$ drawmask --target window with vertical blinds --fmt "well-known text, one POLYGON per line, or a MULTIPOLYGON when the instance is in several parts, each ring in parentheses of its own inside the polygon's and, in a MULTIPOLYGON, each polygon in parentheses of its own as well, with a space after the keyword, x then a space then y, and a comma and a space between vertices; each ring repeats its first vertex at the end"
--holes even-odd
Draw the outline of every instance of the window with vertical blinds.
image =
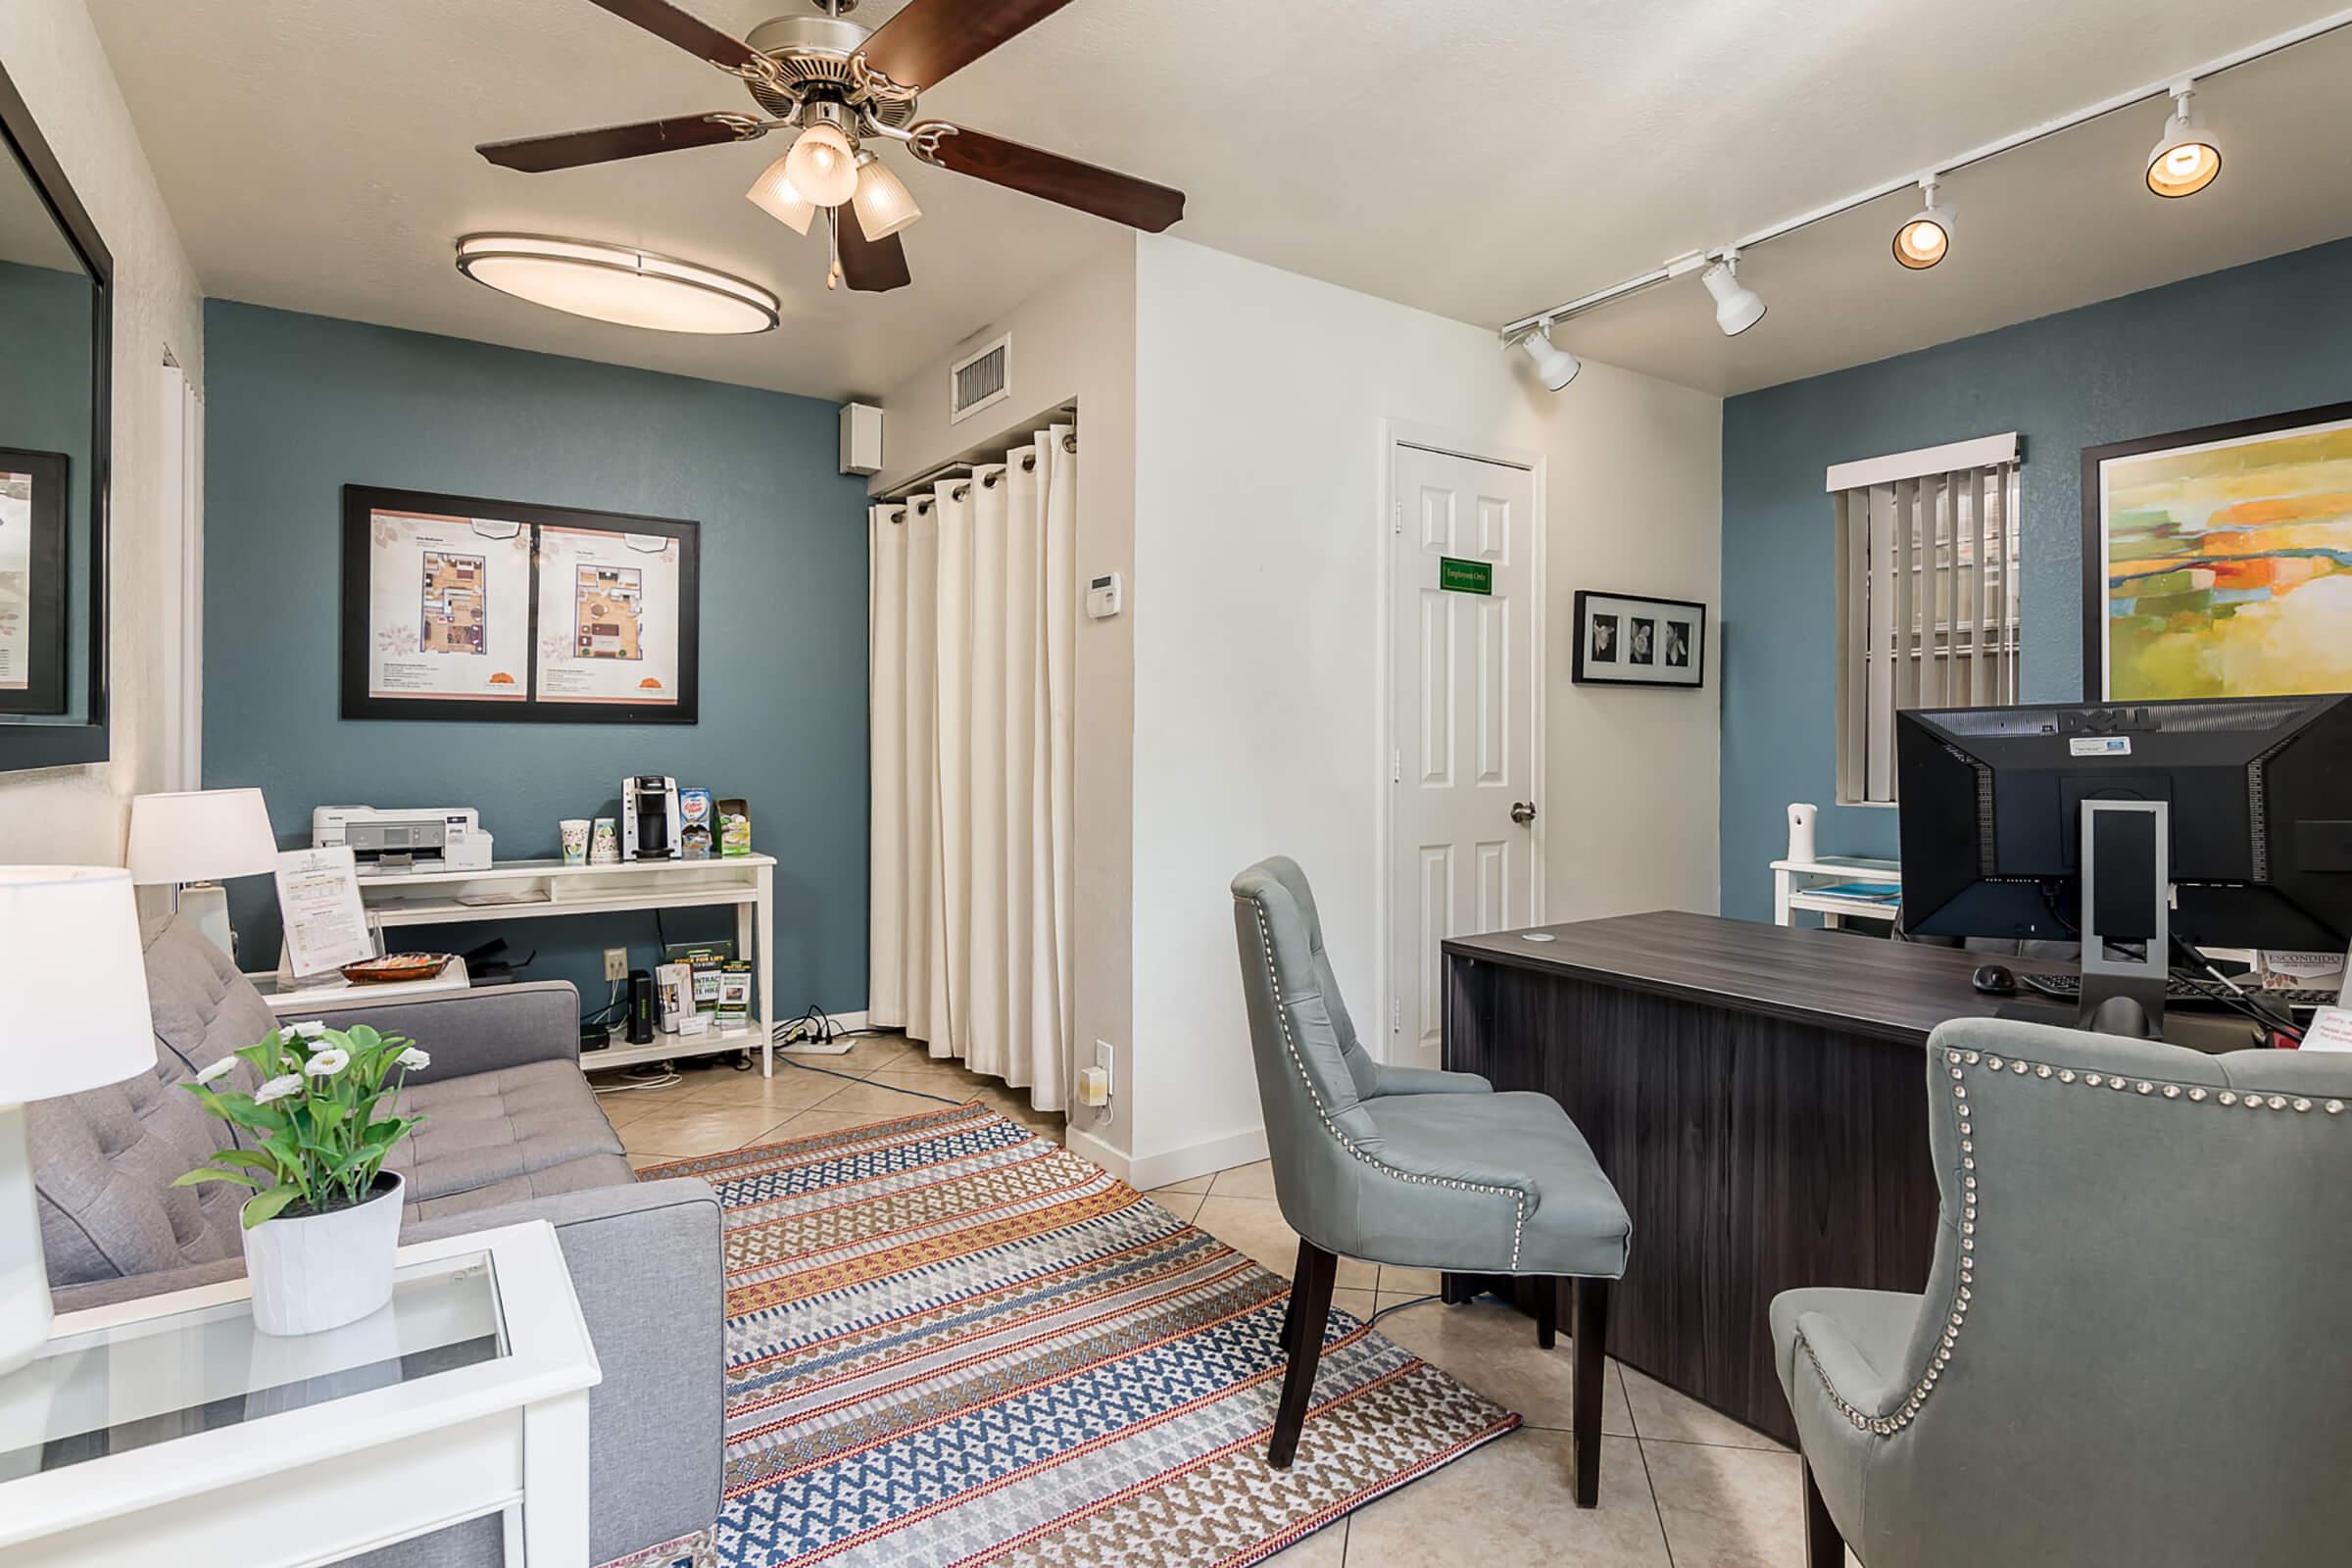
POLYGON ((1829 467, 1827 478, 1835 514, 1838 613, 1838 798, 1841 804, 1894 804, 1894 717, 1901 709, 2005 705, 2016 701, 2018 686, 2018 439, 2014 433, 1829 467))

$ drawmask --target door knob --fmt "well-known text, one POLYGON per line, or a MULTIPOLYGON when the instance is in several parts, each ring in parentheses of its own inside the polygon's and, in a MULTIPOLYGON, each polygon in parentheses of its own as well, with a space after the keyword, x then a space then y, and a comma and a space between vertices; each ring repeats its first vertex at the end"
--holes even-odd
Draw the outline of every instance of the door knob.
POLYGON ((1537 814, 1537 807, 1531 802, 1514 802, 1511 808, 1510 815, 1513 822, 1518 825, 1525 826, 1533 822, 1537 814))

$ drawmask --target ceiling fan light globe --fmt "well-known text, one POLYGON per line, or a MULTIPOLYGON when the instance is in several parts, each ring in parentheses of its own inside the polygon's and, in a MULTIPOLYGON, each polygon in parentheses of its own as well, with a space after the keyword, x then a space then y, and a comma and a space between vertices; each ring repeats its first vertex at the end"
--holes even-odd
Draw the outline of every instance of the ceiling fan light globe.
POLYGON ((804 236, 808 235, 817 209, 791 181, 788 172, 789 154, 771 164, 746 192, 747 199, 766 213, 804 236))
POLYGON ((847 136, 831 124, 819 123, 803 130, 785 159, 785 173, 791 184, 808 201, 818 207, 836 208, 851 200, 858 183, 856 153, 847 136))
POLYGON ((851 202, 863 236, 870 242, 879 242, 908 226, 923 215, 903 181, 885 165, 868 153, 860 156, 856 188, 851 202))

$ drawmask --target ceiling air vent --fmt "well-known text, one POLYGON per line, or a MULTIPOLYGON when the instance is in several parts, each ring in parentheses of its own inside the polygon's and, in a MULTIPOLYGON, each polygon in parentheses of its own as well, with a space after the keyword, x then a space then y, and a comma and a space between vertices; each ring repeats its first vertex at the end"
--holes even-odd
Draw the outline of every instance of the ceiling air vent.
POLYGON ((969 416, 1010 397, 1008 366, 1009 340, 1009 333, 951 366, 951 423, 958 422, 969 416))

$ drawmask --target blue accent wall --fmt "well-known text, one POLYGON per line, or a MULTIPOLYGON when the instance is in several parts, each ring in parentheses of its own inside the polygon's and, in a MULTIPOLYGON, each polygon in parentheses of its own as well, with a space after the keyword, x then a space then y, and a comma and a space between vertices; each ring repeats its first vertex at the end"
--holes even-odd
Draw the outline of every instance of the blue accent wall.
POLYGON ((2022 701, 2072 702, 2082 696, 2080 455, 2083 447, 2352 399, 2352 239, 2232 269, 1873 364, 1726 400, 1723 424, 1723 727, 1721 757, 1722 912, 1733 917, 1772 918, 1771 860, 1786 851, 1786 806, 1796 800, 1820 804, 1823 853, 1896 854, 1897 812, 1884 808, 1836 808, 1833 518, 1823 473, 1829 465, 2013 430, 2022 434, 2022 701))
MULTIPOLYGON (((866 504, 862 481, 838 474, 836 406, 827 402, 214 300, 206 306, 207 411, 205 785, 262 787, 282 846, 307 846, 314 806, 477 807, 503 859, 555 856, 560 818, 615 814, 622 776, 658 772, 750 802, 756 849, 777 857, 777 1012, 861 1009, 866 998, 868 851, 866 504), (341 488, 352 483, 694 519, 702 523, 700 723, 695 726, 345 721, 338 716, 341 488)), ((418 928, 398 935, 399 945, 464 948, 497 934, 539 956, 523 977, 572 979, 592 1010, 606 996, 600 950, 626 944, 634 966, 650 966, 659 952, 653 915, 631 913, 418 928)), ((269 878, 232 883, 232 913, 248 970, 275 964, 279 922, 269 878)), ((662 917, 670 941, 733 936, 732 910, 678 910, 662 917)))

